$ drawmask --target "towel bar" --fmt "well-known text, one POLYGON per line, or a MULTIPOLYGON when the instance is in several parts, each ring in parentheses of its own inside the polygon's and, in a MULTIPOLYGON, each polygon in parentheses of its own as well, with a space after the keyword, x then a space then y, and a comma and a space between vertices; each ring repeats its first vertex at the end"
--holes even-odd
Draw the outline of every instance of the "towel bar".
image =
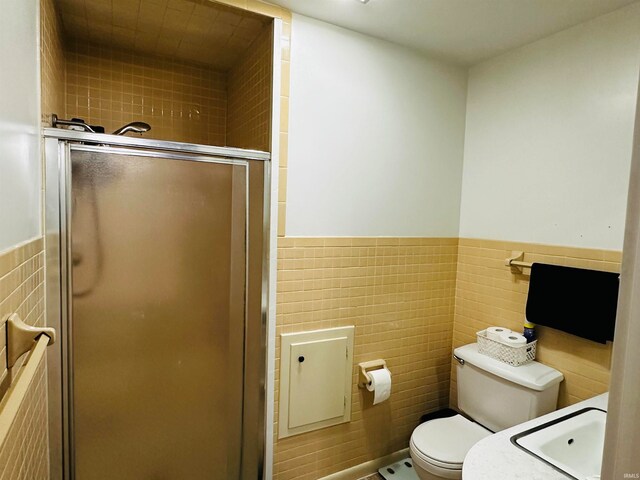
POLYGON ((7 331, 7 367, 10 368, 14 366, 19 357, 28 351, 33 347, 33 343, 42 335, 49 336, 48 345, 55 343, 56 335, 54 329, 49 327, 33 327, 23 322, 17 313, 9 315, 6 319, 7 331))
MULTIPOLYGON (((17 425, 15 421, 19 414, 20 410, 28 407, 24 401, 33 384, 37 372, 42 363, 46 351, 47 345, 50 341, 48 335, 40 335, 37 341, 32 343, 33 348, 28 359, 21 369, 15 380, 6 392, 0 402, 0 446, 5 449, 7 448, 7 440, 10 436, 13 427, 17 425)), ((20 454, 15 454, 11 453, 10 458, 20 454)), ((46 429, 46 422, 44 426, 46 429)))
POLYGON ((516 252, 512 252, 512 256, 505 259, 505 266, 509 266, 511 268, 511 272, 515 274, 518 273, 522 274, 524 268, 532 268, 532 263, 523 261, 524 256, 524 252, 520 251, 516 252))

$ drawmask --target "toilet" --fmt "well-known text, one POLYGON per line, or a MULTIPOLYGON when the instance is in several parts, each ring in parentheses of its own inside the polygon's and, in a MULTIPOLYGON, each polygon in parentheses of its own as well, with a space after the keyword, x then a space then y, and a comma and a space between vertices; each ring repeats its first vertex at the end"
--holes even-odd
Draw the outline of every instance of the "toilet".
POLYGON ((425 421, 413 431, 410 442, 410 453, 415 470, 421 480, 461 479, 464 458, 473 445, 491 434, 556 410, 559 386, 564 377, 559 371, 535 361, 518 367, 514 367, 479 353, 476 343, 457 348, 454 352, 457 374, 457 393, 458 407, 462 414, 425 421))

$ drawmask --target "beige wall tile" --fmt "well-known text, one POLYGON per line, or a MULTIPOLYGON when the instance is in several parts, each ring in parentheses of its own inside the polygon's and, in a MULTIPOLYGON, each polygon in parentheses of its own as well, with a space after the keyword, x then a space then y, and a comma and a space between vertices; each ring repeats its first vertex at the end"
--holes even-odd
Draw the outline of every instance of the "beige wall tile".
POLYGON ((290 62, 283 59, 281 69, 281 95, 287 97, 289 96, 290 86, 290 62))
POLYGON ((149 56, 139 56, 132 52, 91 44, 76 42, 68 45, 66 49, 66 117, 83 117, 89 124, 105 126, 107 134, 130 121, 144 121, 151 125, 151 130, 143 135, 149 138, 213 145, 226 145, 227 90, 227 75, 206 66, 149 56))
MULTIPOLYGON (((20 478, 39 480, 46 480, 49 476, 48 455, 46 366, 43 360, 4 442, 0 444, 0 480, 12 480, 20 478)), ((22 245, 7 252, 0 253, 0 323, 10 314, 16 312, 28 324, 38 326, 44 325, 44 261, 43 242, 41 238, 22 245)), ((0 379, 6 374, 9 382, 19 376, 23 359, 9 371, 0 371, 0 379)), ((6 382, 0 389, 0 398, 7 386, 6 382)), ((3 332, 6 326, 2 322, 0 328, 3 332)))
POLYGON ((288 133, 280 133, 280 168, 288 168, 288 133))
POLYGON ((280 109, 281 107, 280 124, 280 131, 284 133, 288 133, 289 125, 289 96, 281 96, 280 109))
MULTIPOLYGON (((393 389, 390 401, 374 407, 370 394, 357 388, 357 373, 354 365, 352 388, 352 422, 281 440, 275 440, 274 479, 315 479, 406 447, 411 433, 422 414, 448 405, 449 378, 457 252, 457 239, 339 238, 285 238, 278 241, 277 334, 355 324, 355 363, 378 358, 386 359, 393 376, 393 389)), ((276 419, 278 398, 280 343, 276 340, 276 419)))
POLYGON ((227 129, 229 146, 266 151, 270 150, 271 123, 272 47, 272 29, 270 25, 265 28, 248 50, 244 57, 230 70, 228 80, 228 106, 227 129))
POLYGON ((287 171, 286 167, 281 167, 279 170, 279 184, 285 188, 279 188, 278 197, 278 202, 285 203, 286 201, 286 197, 287 171))
MULTIPOLYGON (((284 76, 286 68, 285 62, 290 62, 291 28, 292 15, 289 10, 260 0, 219 0, 220 3, 235 6, 246 9, 253 12, 281 19, 282 23, 281 48, 282 60, 281 68, 284 76)), ((289 106, 288 102, 289 92, 288 76, 283 79, 281 91, 281 124, 279 129, 281 134, 280 140, 281 158, 281 167, 287 168, 288 162, 287 154, 288 148, 287 140, 289 106)), ((279 202, 279 216, 277 230, 278 237, 284 237, 286 229, 286 202, 279 202)), ((286 175, 279 187, 282 195, 286 197, 286 175)), ((231 126, 227 128, 231 132, 231 126)))
POLYGON ((0 445, 0 480, 15 480, 19 479, 40 480, 49 480, 49 458, 48 454, 46 365, 44 357, 40 364, 19 410, 3 444, 0 445))
POLYGON ((41 63, 41 97, 43 124, 50 126, 50 114, 55 113, 61 116, 65 115, 65 92, 64 88, 65 76, 65 62, 62 41, 62 32, 59 17, 54 6, 53 0, 41 0, 40 27, 41 41, 40 45, 41 63))
POLYGON ((286 215, 286 204, 283 202, 278 202, 278 214, 277 229, 277 233, 278 237, 284 237, 285 233, 286 215))
MULTIPOLYGON (((621 252, 523 243, 469 239, 460 239, 459 248, 453 334, 453 348, 475 341, 476 332, 492 325, 500 325, 516 330, 522 330, 529 282, 528 274, 512 274, 509 268, 504 266, 504 260, 514 251, 525 251, 525 261, 580 267, 610 271, 620 271, 621 252)), ((602 345, 546 327, 537 327, 539 338, 537 360, 559 370, 566 376, 560 388, 559 407, 566 406, 607 391, 609 383, 612 344, 602 345)), ((455 406, 456 392, 455 369, 452 364, 451 401, 455 406)))
MULTIPOLYGON (((275 439, 274 479, 315 479, 406 447, 411 433, 421 414, 446 406, 449 399, 455 405, 456 386, 451 354, 452 347, 474 342, 476 332, 490 325, 500 324, 515 329, 522 329, 528 284, 528 275, 513 275, 503 260, 515 250, 526 251, 525 260, 570 265, 585 265, 590 268, 617 271, 621 257, 619 252, 486 240, 446 238, 296 238, 282 237, 278 244, 277 334, 355 324, 355 363, 380 357, 387 359, 393 375, 393 393, 389 402, 373 407, 366 393, 357 389, 355 368, 352 395, 352 422, 281 440, 275 439)), ((569 405, 608 390, 611 353, 611 344, 604 346, 540 326, 538 360, 563 372, 566 378, 561 386, 559 406, 569 405)), ((280 346, 276 339, 276 416, 277 420, 280 346)))

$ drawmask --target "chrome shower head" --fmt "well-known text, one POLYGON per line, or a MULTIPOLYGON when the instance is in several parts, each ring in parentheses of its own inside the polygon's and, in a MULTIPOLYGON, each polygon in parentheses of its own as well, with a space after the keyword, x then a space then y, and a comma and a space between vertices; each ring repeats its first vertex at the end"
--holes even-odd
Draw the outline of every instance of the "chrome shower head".
POLYGON ((152 128, 149 124, 142 122, 132 122, 125 125, 113 132, 113 135, 123 135, 130 131, 136 133, 142 134, 150 130, 152 128))

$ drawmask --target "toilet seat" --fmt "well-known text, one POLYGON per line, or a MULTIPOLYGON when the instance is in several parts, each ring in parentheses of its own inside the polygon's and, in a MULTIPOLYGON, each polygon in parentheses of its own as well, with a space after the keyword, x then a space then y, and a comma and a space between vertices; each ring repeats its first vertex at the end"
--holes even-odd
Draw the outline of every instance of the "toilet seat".
POLYGON ((460 480, 462 477, 462 465, 450 464, 448 468, 433 464, 434 460, 428 457, 423 455, 415 449, 413 444, 410 449, 410 455, 413 461, 414 467, 421 478, 424 478, 419 474, 420 470, 426 471, 440 479, 460 480))
POLYGON ((435 419, 422 424, 415 429, 411 437, 410 446, 411 453, 415 463, 426 470, 439 475, 443 478, 460 478, 464 458, 472 446, 482 439, 493 433, 459 414, 452 417, 435 419))
POLYGON ((448 470, 455 470, 462 471, 462 463, 453 463, 443 462, 426 455, 414 447, 412 453, 417 456, 418 460, 420 460, 425 463, 427 463, 431 466, 436 466, 448 470))

